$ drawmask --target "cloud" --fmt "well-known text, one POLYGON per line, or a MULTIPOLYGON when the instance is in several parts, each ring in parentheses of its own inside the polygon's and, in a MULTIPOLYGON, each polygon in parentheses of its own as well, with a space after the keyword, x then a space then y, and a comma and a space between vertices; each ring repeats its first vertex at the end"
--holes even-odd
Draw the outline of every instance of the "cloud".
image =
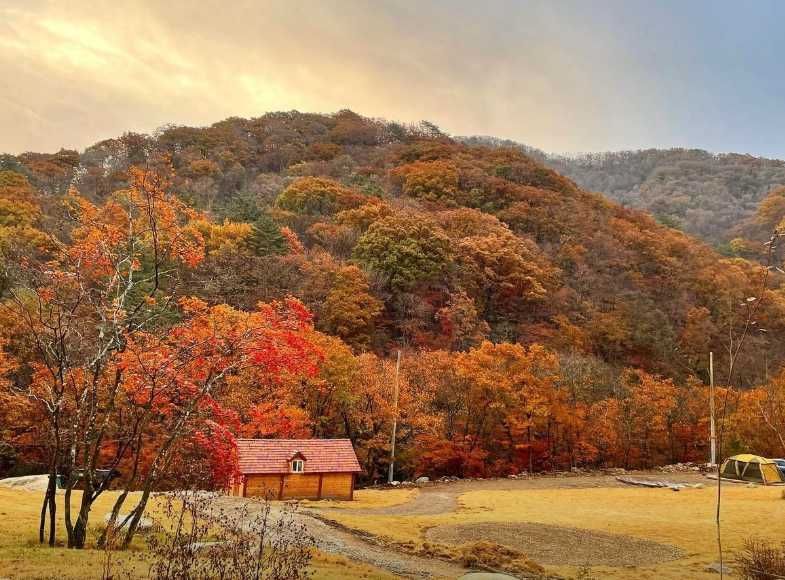
POLYGON ((62 146, 81 148, 128 130, 149 131, 165 123, 208 124, 229 116, 257 116, 271 110, 333 111, 348 107, 360 113, 404 121, 431 120, 454 134, 490 134, 517 139, 555 152, 687 143, 708 135, 720 143, 736 125, 726 118, 728 130, 720 134, 709 129, 718 125, 702 115, 725 113, 724 100, 706 103, 710 86, 695 88, 711 52, 696 42, 701 10, 682 10, 688 23, 672 17, 680 12, 659 7, 643 10, 618 1, 594 2, 433 2, 333 0, 197 1, 30 2, 4 7, 0 2, 0 127, 0 151, 55 150, 62 146), (685 118, 699 127, 686 130, 685 118), (693 102, 678 102, 683 94, 693 102))

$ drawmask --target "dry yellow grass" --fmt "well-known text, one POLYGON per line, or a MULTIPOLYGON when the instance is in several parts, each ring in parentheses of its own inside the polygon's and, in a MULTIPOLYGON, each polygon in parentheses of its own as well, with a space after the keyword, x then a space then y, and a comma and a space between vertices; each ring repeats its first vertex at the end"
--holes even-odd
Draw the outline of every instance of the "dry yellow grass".
POLYGON ((344 509, 348 510, 391 507, 412 501, 419 493, 419 489, 415 488, 396 488, 394 489, 363 489, 354 491, 354 501, 338 501, 328 500, 310 501, 306 500, 301 503, 306 507, 337 509, 344 509))
MULTIPOLYGON (((592 568, 593 576, 600 578, 636 578, 647 579, 717 578, 703 571, 706 565, 717 560, 714 525, 716 488, 707 487, 676 492, 666 489, 615 488, 518 490, 514 491, 481 491, 464 493, 459 499, 460 507, 455 513, 432 516, 367 516, 346 511, 334 514, 335 519, 346 525, 400 541, 423 540, 426 529, 439 525, 487 522, 532 522, 620 534, 676 546, 684 551, 686 556, 678 560, 634 569, 596 566, 592 568)), ((723 491, 723 538, 727 559, 741 547, 744 539, 753 535, 769 540, 782 541, 785 518, 785 502, 780 489, 760 487, 726 486, 723 491)), ((579 572, 576 567, 550 566, 552 571, 569 576, 579 572)))
MULTIPOLYGON (((43 493, 4 488, 0 487, 0 576, 15 579, 39 579, 88 580, 101 578, 104 555, 100 550, 69 550, 63 547, 51 548, 39 545, 37 541, 39 512, 43 493)), ((314 578, 321 580, 342 580, 346 578, 356 578, 366 580, 391 580, 395 577, 374 568, 352 562, 342 557, 318 553, 313 562, 314 578)), ((110 492, 99 498, 91 515, 92 521, 98 524, 110 510, 116 494, 110 492)), ((135 573, 135 578, 147 578, 146 566, 123 564, 135 573)), ((62 496, 59 496, 58 511, 62 513, 62 496)), ((143 543, 137 542, 135 549, 143 550, 143 543)), ((60 542, 64 541, 64 530, 61 530, 60 542)), ((78 493, 73 502, 78 501, 78 493)))
MULTIPOLYGON (((103 552, 96 550, 69 550, 63 547, 53 548, 43 547, 38 544, 38 521, 43 493, 4 488, 0 488, 0 576, 23 579, 58 578, 68 579, 91 578, 100 578, 104 557, 103 552)), ((91 516, 94 522, 102 521, 106 513, 110 511, 114 498, 113 494, 105 494, 96 503, 91 516)), ((64 526, 60 525, 58 541, 61 545, 65 540, 64 526)), ((63 507, 62 494, 58 498, 58 513, 62 514, 63 507)), ((81 495, 77 493, 73 499, 74 508, 81 495)))

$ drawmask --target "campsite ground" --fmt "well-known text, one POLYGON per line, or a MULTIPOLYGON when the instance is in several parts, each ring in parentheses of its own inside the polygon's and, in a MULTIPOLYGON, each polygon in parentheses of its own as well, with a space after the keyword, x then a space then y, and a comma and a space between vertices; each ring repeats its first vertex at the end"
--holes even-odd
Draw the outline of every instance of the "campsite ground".
MULTIPOLYGON (((624 486, 611 476, 539 477, 533 479, 465 481, 412 488, 357 490, 354 502, 303 502, 303 517, 323 547, 313 566, 316 579, 360 578, 380 580, 403 576, 457 577, 461 570, 456 565, 405 553, 395 547, 394 542, 454 544, 485 538, 521 551, 553 573, 572 578, 587 568, 591 578, 642 579, 717 578, 703 569, 717 560, 714 527, 716 483, 697 474, 647 474, 642 477, 706 485, 700 489, 653 489, 624 486)), ((0 578, 101 578, 102 552, 92 550, 80 552, 39 547, 36 538, 40 493, 0 488, 0 578)), ((723 539, 728 561, 742 546, 744 539, 753 536, 776 541, 782 538, 781 522, 785 520, 785 505, 781 488, 726 484, 723 489, 723 539)), ((110 506, 111 497, 100 499, 93 517, 97 523, 110 506)), ((243 502, 242 498, 224 498, 230 504, 243 502)))
MULTIPOLYGON (((409 489, 359 491, 353 504, 322 504, 317 508, 321 516, 363 533, 398 541, 459 543, 486 538, 519 550, 554 573, 573 577, 588 568, 592 578, 645 579, 717 578, 716 574, 705 573, 706 566, 718 560, 714 524, 716 482, 697 474, 647 474, 640 477, 684 483, 703 484, 704 488, 678 491, 632 487, 619 483, 613 476, 541 477, 531 479, 468 481, 432 485, 413 492, 409 489)), ((742 548, 745 539, 753 536, 778 542, 783 538, 781 522, 785 520, 785 504, 782 487, 762 487, 725 483, 723 489, 722 531, 726 562, 742 548)))
MULTIPOLYGON (((105 556, 102 551, 93 549, 77 551, 59 547, 53 549, 39 545, 37 541, 38 519, 43 492, 38 492, 0 487, 0 578, 23 579, 91 580, 101 578, 105 556)), ((319 553, 313 562, 314 577, 326 580, 341 580, 347 578, 356 578, 366 580, 391 580, 394 576, 360 563, 353 562, 342 556, 319 553)), ((129 574, 121 576, 133 579, 148 578, 146 567, 136 562, 132 551, 131 557, 119 555, 123 571, 129 574)), ((98 499, 91 517, 95 523, 102 521, 114 501, 114 493, 110 492, 98 499)), ((142 542, 135 542, 134 551, 144 550, 142 542)), ((60 503, 59 508, 62 514, 62 496, 59 496, 60 503)), ((74 501, 78 501, 78 493, 74 501)))

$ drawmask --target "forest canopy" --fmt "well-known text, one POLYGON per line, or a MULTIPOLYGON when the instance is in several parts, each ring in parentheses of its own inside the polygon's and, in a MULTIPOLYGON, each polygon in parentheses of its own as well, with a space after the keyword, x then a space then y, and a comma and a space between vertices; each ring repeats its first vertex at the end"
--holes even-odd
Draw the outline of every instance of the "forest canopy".
MULTIPOLYGON (((742 386, 739 396, 759 402, 745 407, 782 423, 785 308, 781 275, 753 260, 725 255, 665 222, 717 242, 717 232, 739 218, 725 211, 739 200, 749 213, 781 171, 775 163, 689 153, 649 153, 575 161, 565 177, 542 163, 537 154, 501 143, 454 140, 429 123, 408 126, 341 111, 332 115, 281 112, 250 119, 232 118, 202 128, 167 126, 152 135, 129 133, 84 150, 0 157, 0 233, 3 346, 0 473, 83 469, 83 462, 50 452, 73 443, 81 431, 56 433, 43 393, 65 396, 62 419, 79 412, 65 382, 46 368, 66 364, 69 377, 92 397, 93 419, 106 420, 113 430, 86 438, 84 451, 94 465, 117 466, 129 488, 176 486, 196 464, 208 475, 204 485, 221 487, 231 472, 232 437, 350 437, 358 452, 367 482, 381 478, 388 466, 390 424, 398 420, 399 475, 501 475, 520 471, 606 465, 632 467, 706 458, 708 352, 715 352, 718 385, 742 386), (672 205, 683 173, 712 174, 718 186, 672 205), (635 205, 656 215, 621 205, 583 188, 606 191, 618 199, 623 190, 638 191, 635 205), (392 406, 393 355, 402 350, 400 407, 392 406), (727 353, 743 331, 746 340, 730 377, 727 353), (198 393, 194 409, 186 404, 183 393, 198 393), (49 324, 67 313, 68 328, 49 324), (136 427, 121 418, 139 417, 136 427)), ((761 419, 740 416, 728 446, 775 453, 778 443, 744 427, 761 419)), ((785 218, 781 191, 766 201, 757 215, 758 237, 785 218)))

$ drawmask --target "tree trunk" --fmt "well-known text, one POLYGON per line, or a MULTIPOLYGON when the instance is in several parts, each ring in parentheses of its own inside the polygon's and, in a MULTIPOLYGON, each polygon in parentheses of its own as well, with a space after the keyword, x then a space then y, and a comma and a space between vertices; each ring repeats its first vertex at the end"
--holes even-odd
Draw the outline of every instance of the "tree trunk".
POLYGON ((151 492, 152 485, 146 482, 142 495, 137 505, 131 513, 130 521, 126 518, 128 528, 122 544, 122 549, 127 549, 129 546, 138 528, 139 523, 144 512, 151 492))
POLYGON ((57 512, 56 503, 56 486, 49 496, 49 528, 50 526, 48 542, 50 547, 54 547, 56 542, 56 510, 57 512))
MULTIPOLYGON (((86 480, 79 512, 76 523, 73 528, 73 544, 71 547, 82 550, 85 546, 90 511, 94 500, 92 486, 86 480)), ((83 479, 87 480, 90 478, 86 477, 83 479)))
POLYGON ((67 547, 70 548, 74 546, 74 532, 71 514, 71 495, 74 484, 72 480, 72 476, 69 476, 64 495, 64 517, 67 535, 67 547))
POLYGON ((56 503, 55 499, 56 491, 56 474, 50 472, 48 482, 47 488, 43 502, 40 515, 39 534, 39 543, 44 543, 47 514, 48 511, 50 517, 49 521, 50 526, 49 537, 49 545, 54 546, 55 542, 56 520, 56 503))
POLYGON ((112 527, 116 526, 117 519, 127 497, 129 492, 127 487, 118 497, 113 506, 111 514, 106 526, 101 533, 97 543, 99 548, 104 547, 107 539, 107 535, 112 527))
POLYGON ((49 498, 50 490, 48 485, 42 505, 40 514, 39 531, 39 543, 43 544, 44 542, 45 533, 46 517, 49 498))

